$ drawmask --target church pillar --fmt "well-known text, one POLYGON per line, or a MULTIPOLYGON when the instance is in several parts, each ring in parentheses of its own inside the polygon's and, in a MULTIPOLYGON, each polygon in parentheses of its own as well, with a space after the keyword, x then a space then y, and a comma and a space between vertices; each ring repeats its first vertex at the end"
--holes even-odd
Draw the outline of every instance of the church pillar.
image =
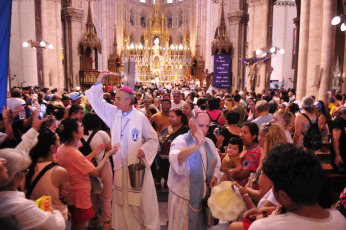
MULTIPOLYGON (((256 34, 260 33, 261 35, 257 44, 261 46, 254 48, 257 49, 263 48, 267 49, 271 49, 271 44, 268 48, 268 35, 269 31, 268 24, 269 14, 268 16, 269 8, 269 0, 264 0, 262 4, 258 9, 256 12, 256 16, 261 14, 258 13, 261 12, 262 18, 262 22, 260 22, 260 26, 256 28, 257 30, 256 34)), ((267 62, 265 63, 264 63, 259 66, 259 70, 257 76, 256 83, 256 92, 262 92, 260 91, 266 88, 266 80, 269 76, 268 77, 266 73, 271 74, 267 72, 267 68, 268 62, 267 62), (259 80, 259 85, 258 83, 259 80)))
MULTIPOLYGON (((261 49, 268 53, 267 49, 270 49, 271 45, 272 16, 273 0, 248 0, 249 8, 250 25, 249 32, 250 33, 249 38, 248 54, 249 58, 254 57, 254 50, 261 49)), ((255 91, 259 92, 264 89, 268 88, 269 84, 270 74, 270 57, 268 57, 267 61, 256 65, 255 91)), ((251 79, 247 78, 247 90, 251 90, 250 84, 250 80, 251 79)), ((263 58, 262 54, 256 58, 263 58)))
MULTIPOLYGON (((255 8, 254 3, 249 1, 248 3, 249 5, 249 10, 248 8, 249 14, 249 30, 248 49, 248 57, 252 57, 254 54, 254 33, 254 21, 255 17, 254 13, 255 11, 254 6, 255 8)), ((247 91, 251 91, 251 86, 249 77, 247 74, 246 79, 246 85, 247 91)))
POLYGON ((82 35, 82 28, 83 10, 79 8, 69 7, 65 7, 62 11, 64 25, 65 55, 65 74, 67 90, 71 90, 71 88, 76 87, 79 83, 80 58, 79 51, 80 50, 79 43, 81 39, 82 35))
POLYGON ((299 46, 298 61, 298 68, 297 81, 296 96, 298 100, 300 100, 305 96, 306 90, 306 85, 307 65, 308 49, 309 35, 309 31, 310 9, 310 0, 303 0, 305 1, 301 1, 301 5, 300 26, 299 46))
POLYGON ((318 99, 323 101, 326 103, 328 99, 327 91, 331 90, 331 80, 330 82, 331 76, 331 68, 332 60, 334 56, 334 45, 331 45, 335 39, 335 26, 331 26, 330 22, 331 22, 332 18, 336 15, 336 4, 334 1, 324 0, 323 5, 323 11, 322 32, 322 36, 321 59, 321 78, 320 83, 319 94, 318 99))
POLYGON ((62 67, 62 44, 61 46, 62 40, 61 33, 62 29, 61 24, 61 1, 57 0, 49 0, 45 1, 41 1, 41 7, 42 39, 47 42, 54 46, 53 50, 46 47, 42 53, 43 57, 43 67, 42 78, 44 87, 61 89, 64 85, 63 86, 64 81, 62 67))
POLYGON ((310 12, 309 29, 308 50, 307 65, 306 84, 306 95, 313 95, 318 99, 319 79, 320 75, 321 53, 322 35, 321 37, 322 31, 322 24, 321 20, 317 20, 324 14, 322 9, 323 5, 323 0, 314 0, 312 5, 310 3, 310 12))
POLYGON ((233 47, 232 60, 232 92, 244 88, 244 82, 241 76, 244 76, 245 66, 242 65, 242 59, 246 56, 245 51, 246 32, 246 28, 248 20, 248 15, 242 10, 237 11, 233 11, 228 14, 228 18, 230 25, 230 31, 234 33, 229 33, 230 39, 232 43, 233 47))

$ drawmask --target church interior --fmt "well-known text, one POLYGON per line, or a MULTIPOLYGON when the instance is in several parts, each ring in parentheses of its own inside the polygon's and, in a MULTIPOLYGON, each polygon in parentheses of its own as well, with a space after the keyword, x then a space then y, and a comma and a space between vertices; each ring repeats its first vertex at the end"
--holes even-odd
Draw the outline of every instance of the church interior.
POLYGON ((12 7, 9 75, 9 87, 20 86, 35 86, 70 90, 76 87, 88 88, 94 83, 100 70, 109 70, 115 74, 107 82, 112 85, 121 83, 128 59, 135 59, 135 82, 146 84, 169 84, 186 82, 208 88, 214 77, 214 56, 219 55, 231 55, 228 91, 253 90, 257 92, 270 87, 295 88, 298 100, 307 95, 312 94, 319 99, 325 100, 332 89, 346 91, 345 72, 346 67, 345 48, 345 0, 219 0, 45 0, 13 0, 12 7), (340 16, 339 21, 331 22, 335 16, 340 16))

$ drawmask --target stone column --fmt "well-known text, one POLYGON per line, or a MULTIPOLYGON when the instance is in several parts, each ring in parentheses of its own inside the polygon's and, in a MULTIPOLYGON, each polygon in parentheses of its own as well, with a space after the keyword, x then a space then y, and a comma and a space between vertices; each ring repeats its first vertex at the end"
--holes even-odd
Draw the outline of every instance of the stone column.
MULTIPOLYGON (((262 19, 261 26, 256 28, 257 30, 256 34, 261 34, 261 35, 258 39, 257 44, 260 44, 260 47, 255 47, 255 49, 261 48, 265 48, 270 49, 270 47, 267 47, 268 33, 269 28, 268 27, 268 22, 269 14, 268 16, 269 8, 269 0, 264 0, 261 6, 256 9, 256 16, 258 15, 262 15, 262 19)), ((267 78, 267 62, 260 65, 257 72, 257 76, 256 83, 255 91, 259 93, 264 89, 266 88, 266 80, 269 76, 267 78), (257 83, 257 82, 259 81, 259 87, 257 83)))
POLYGON ((310 7, 309 35, 308 51, 307 66, 307 74, 306 95, 314 95, 317 99, 318 97, 319 84, 321 57, 322 32, 322 21, 318 19, 324 14, 322 9, 323 5, 323 0, 314 0, 310 7))
POLYGON ((305 95, 306 91, 306 83, 307 65, 308 49, 309 35, 309 31, 310 9, 310 0, 303 0, 305 1, 301 1, 301 5, 300 28, 299 45, 298 62, 298 68, 297 81, 296 96, 297 100, 301 100, 305 95))
MULTIPOLYGON (((102 8, 101 19, 101 26, 102 24, 101 31, 102 29, 101 33, 98 33, 98 38, 99 36, 102 42, 102 48, 101 52, 102 56, 102 63, 99 63, 98 69, 106 69, 107 67, 107 61, 109 56, 109 52, 108 48, 109 36, 108 38, 107 33, 108 29, 107 28, 108 24, 106 18, 108 16, 109 16, 107 11, 106 10, 106 1, 101 1, 103 2, 100 2, 102 8)), ((137 26, 137 20, 135 20, 137 26)), ((97 54, 100 55, 100 53, 97 54)), ((97 52, 99 51, 94 51, 97 52)))
POLYGON ((53 88, 59 88, 63 87, 62 61, 62 56, 61 54, 62 50, 61 43, 62 39, 61 34, 62 29, 61 26, 61 0, 48 0, 46 1, 42 1, 41 4, 42 39, 47 42, 54 46, 53 50, 46 47, 42 54, 43 58, 43 81, 44 87, 53 88))
POLYGON ((330 81, 331 75, 331 62, 334 56, 335 44, 335 26, 332 26, 330 23, 332 19, 336 14, 336 3, 333 1, 328 1, 325 0, 323 3, 322 39, 321 56, 321 72, 322 70, 320 83, 319 94, 318 99, 323 101, 326 103, 328 99, 327 91, 331 89, 330 81))
POLYGON ((245 75, 244 74, 245 66, 242 65, 242 59, 246 56, 245 53, 246 27, 248 20, 248 14, 241 10, 239 11, 233 11, 228 14, 228 18, 230 25, 230 30, 233 33, 229 33, 230 35, 230 39, 232 43, 233 47, 232 62, 232 92, 240 89, 243 84, 241 77, 245 75))
POLYGON ((73 87, 77 86, 79 83, 79 79, 78 79, 80 67, 79 43, 81 39, 82 35, 82 30, 83 10, 78 8, 71 7, 67 7, 62 10, 62 16, 65 26, 65 58, 66 59, 65 64, 65 69, 67 89, 69 90, 73 87))
MULTIPOLYGON (((253 1, 248 1, 249 7, 248 12, 249 10, 249 30, 248 49, 248 57, 252 57, 254 54, 254 22, 255 16, 254 14, 255 10, 254 8, 255 6, 253 1)), ((247 91, 251 92, 250 80, 248 76, 249 75, 245 76, 246 80, 246 85, 247 91)))

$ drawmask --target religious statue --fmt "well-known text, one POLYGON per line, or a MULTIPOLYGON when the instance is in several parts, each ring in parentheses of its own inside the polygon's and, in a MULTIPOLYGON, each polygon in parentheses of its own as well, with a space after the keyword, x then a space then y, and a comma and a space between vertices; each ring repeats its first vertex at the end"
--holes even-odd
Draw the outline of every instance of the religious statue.
POLYGON ((261 64, 266 60, 268 59, 266 57, 258 61, 253 60, 255 59, 251 59, 248 61, 244 60, 244 64, 248 66, 249 66, 249 72, 248 76, 250 79, 250 87, 251 91, 254 91, 255 89, 256 72, 256 65, 261 64))

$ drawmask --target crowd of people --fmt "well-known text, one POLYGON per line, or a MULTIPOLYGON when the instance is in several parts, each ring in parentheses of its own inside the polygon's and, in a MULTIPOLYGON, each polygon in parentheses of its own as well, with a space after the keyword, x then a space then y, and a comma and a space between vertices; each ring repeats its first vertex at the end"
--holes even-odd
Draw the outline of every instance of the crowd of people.
POLYGON ((0 224, 7 229, 65 229, 67 225, 74 229, 101 226, 105 229, 160 229, 159 210, 157 194, 168 192, 168 229, 175 230, 194 229, 199 230, 208 229, 204 212, 213 187, 224 181, 232 181, 231 189, 238 190, 248 210, 236 220, 229 224, 228 229, 300 229, 344 229, 346 225, 346 189, 341 193, 339 201, 335 204, 331 197, 331 188, 315 152, 330 143, 330 162, 335 173, 346 173, 346 114, 345 95, 337 91, 331 92, 328 101, 317 101, 311 94, 298 101, 295 97, 295 89, 270 89, 261 93, 237 91, 217 90, 207 91, 203 89, 181 85, 167 86, 153 86, 136 85, 134 90, 127 86, 105 87, 102 82, 110 73, 102 71, 93 86, 84 92, 75 91, 59 93, 57 89, 12 88, 0 118, 0 224), (145 166, 143 184, 139 187, 132 187, 128 166, 139 163, 145 166), (36 206, 37 200, 43 200, 43 204, 36 206))

